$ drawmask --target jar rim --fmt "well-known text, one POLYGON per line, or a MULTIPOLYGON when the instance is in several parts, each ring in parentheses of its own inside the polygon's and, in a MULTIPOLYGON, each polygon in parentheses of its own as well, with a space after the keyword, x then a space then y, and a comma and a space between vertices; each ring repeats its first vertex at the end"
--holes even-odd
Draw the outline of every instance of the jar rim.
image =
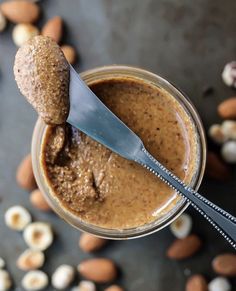
MULTIPOLYGON (((160 230, 168 225, 178 217, 188 207, 189 203, 182 197, 173 208, 164 215, 162 219, 157 218, 150 223, 138 227, 121 230, 104 228, 89 223, 79 218, 79 217, 63 208, 59 200, 54 196, 50 194, 50 188, 46 181, 47 179, 43 173, 40 161, 41 145, 47 125, 39 118, 35 126, 33 134, 31 152, 32 150, 32 159, 33 169, 38 186, 53 209, 60 217, 70 224, 78 229, 92 234, 98 236, 110 239, 130 239, 145 236, 160 230)), ((198 189, 202 180, 205 168, 206 158, 206 140, 202 122, 196 109, 187 96, 174 85, 165 79, 156 74, 150 72, 140 68, 122 65, 109 65, 88 70, 80 74, 82 78, 88 83, 98 80, 105 79, 109 77, 122 76, 136 78, 140 78, 145 81, 153 83, 156 86, 160 86, 172 95, 182 106, 190 116, 196 129, 196 132, 199 143, 199 163, 193 183, 191 186, 196 190, 198 189)))

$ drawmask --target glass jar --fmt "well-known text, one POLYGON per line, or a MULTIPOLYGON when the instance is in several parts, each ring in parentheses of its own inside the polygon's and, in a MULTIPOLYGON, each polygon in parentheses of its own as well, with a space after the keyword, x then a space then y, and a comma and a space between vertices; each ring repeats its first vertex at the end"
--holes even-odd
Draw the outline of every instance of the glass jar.
MULTIPOLYGON (((122 230, 104 228, 94 225, 82 220, 77 216, 62 207, 60 201, 49 191, 51 191, 43 172, 40 161, 41 161, 41 148, 44 135, 47 125, 39 118, 34 129, 32 141, 32 160, 34 173, 38 186, 44 195, 46 199, 52 208, 60 217, 73 226, 83 231, 102 237, 110 239, 130 239, 145 236, 160 230, 168 225, 180 215, 189 205, 185 199, 181 198, 173 208, 163 216, 157 219, 152 222, 139 227, 128 229, 120 229, 122 230)), ((113 65, 114 66, 108 66, 96 68, 85 72, 81 74, 82 79, 88 84, 92 83, 92 82, 113 77, 127 77, 138 78, 164 89, 172 95, 183 107, 192 120, 196 130, 196 136, 198 144, 198 156, 196 172, 190 184, 196 191, 199 187, 205 170, 206 154, 206 143, 203 126, 195 108, 187 97, 171 83, 159 76, 145 70, 134 67, 113 65)))

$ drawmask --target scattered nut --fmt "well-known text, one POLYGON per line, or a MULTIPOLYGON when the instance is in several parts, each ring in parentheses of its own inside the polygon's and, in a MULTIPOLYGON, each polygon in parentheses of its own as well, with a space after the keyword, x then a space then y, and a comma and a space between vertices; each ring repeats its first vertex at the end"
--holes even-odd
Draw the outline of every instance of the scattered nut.
POLYGON ((225 120, 222 124, 221 128, 224 135, 227 139, 231 139, 236 140, 236 121, 229 120, 225 120))
POLYGON ((29 224, 32 220, 30 213, 24 207, 17 205, 18 206, 13 206, 8 209, 5 214, 5 222, 8 227, 14 230, 21 231, 29 224))
POLYGON ((96 291, 96 287, 94 283, 90 281, 89 281, 84 280, 80 281, 79 285, 75 287, 72 288, 71 291, 96 291))
POLYGON ((49 205, 45 199, 42 193, 39 189, 35 189, 30 195, 30 200, 33 206, 38 209, 46 212, 51 210, 50 206, 49 205))
POLYGON ((53 233, 51 228, 49 224, 42 222, 35 222, 30 224, 24 229, 23 236, 25 241, 29 247, 35 250, 39 250, 43 251, 45 250, 52 244, 53 240, 53 233))
POLYGON ((75 274, 74 269, 72 266, 64 264, 64 265, 59 266, 55 271, 52 276, 52 286, 57 289, 61 290, 62 289, 68 288, 74 279, 75 274))
POLYGON ((54 17, 47 22, 42 29, 41 35, 50 37, 55 41, 58 43, 59 43, 62 37, 63 27, 63 22, 61 17, 58 16, 54 17))
POLYGON ((114 280, 117 276, 117 270, 115 265, 111 260, 103 258, 96 258, 94 259, 89 259, 84 261, 79 264, 77 268, 79 273, 83 276, 89 280, 91 280, 98 283, 106 283, 114 280))
POLYGON ((235 87, 236 89, 236 61, 232 61, 232 62, 227 63, 224 68, 222 74, 222 78, 225 84, 231 87, 235 87))
POLYGON ((31 38, 37 35, 39 35, 39 31, 37 27, 31 24, 26 24, 22 23, 24 24, 17 24, 14 28, 12 32, 12 35, 13 41, 15 44, 15 45, 20 47, 21 46, 31 38))
POLYGON ((81 249, 85 252, 92 252, 96 251, 100 249, 106 244, 108 240, 101 238, 95 236, 88 233, 82 233, 79 240, 79 245, 81 249))
POLYGON ((208 289, 207 283, 205 278, 201 275, 192 275, 187 281, 185 290, 188 291, 207 291, 208 289))
POLYGON ((174 241, 167 251, 167 257, 171 259, 179 260, 184 259, 190 257, 196 253, 200 248, 202 244, 201 240, 200 239, 197 235, 192 234, 183 239, 178 239, 174 241))
POLYGON ((40 13, 39 5, 38 7, 35 3, 31 3, 30 1, 24 0, 19 1, 17 0, 14 0, 10 1, 4 1, 0 6, 1 11, 7 19, 8 19, 14 23, 33 23, 38 20, 40 13))
POLYGON ((206 170, 206 174, 208 177, 222 181, 226 181, 232 177, 230 176, 232 176, 230 167, 223 161, 222 160, 216 153, 210 151, 207 153, 206 170))
POLYGON ((225 253, 227 254, 222 254, 215 257, 212 263, 212 266, 215 272, 221 275, 226 276, 236 276, 236 255, 232 253, 225 253))
POLYGON ((25 275, 22 280, 22 285, 24 289, 31 291, 35 291, 44 289, 48 284, 48 276, 43 271, 37 270, 33 270, 35 271, 30 271, 27 273, 25 275))
POLYGON ((208 290, 211 291, 229 291, 231 290, 231 286, 229 282, 226 278, 222 277, 217 277, 211 281, 208 285, 208 290))
POLYGON ((26 271, 37 269, 42 267, 45 261, 45 256, 42 252, 37 250, 27 249, 21 254, 16 263, 18 268, 21 270, 26 271))
POLYGON ((224 119, 236 119, 236 97, 232 97, 227 99, 221 103, 219 104, 218 108, 218 112, 220 116, 224 119))
POLYGON ((124 289, 117 285, 112 285, 110 286, 103 291, 124 291, 124 289))
POLYGON ((0 268, 0 290, 2 291, 6 291, 10 289, 12 285, 12 283, 9 273, 5 270, 1 270, 0 268))
POLYGON ((63 52, 67 61, 71 64, 74 64, 76 60, 76 53, 75 49, 71 46, 67 45, 63 45, 62 44, 61 49, 63 52))
POLYGON ((5 267, 5 263, 4 259, 0 257, 0 269, 3 269, 5 267))
POLYGON ((217 124, 213 124, 209 129, 208 133, 212 140, 216 143, 221 144, 225 142, 226 140, 226 136, 224 134, 223 129, 222 131, 221 125, 217 124))
POLYGON ((18 167, 16 175, 16 179, 20 187, 21 187, 26 190, 30 191, 36 188, 36 184, 33 172, 31 156, 29 153, 21 162, 19 166, 18 167))
POLYGON ((192 227, 192 219, 190 216, 190 215, 183 213, 185 214, 180 215, 175 221, 171 223, 170 228, 171 232, 178 238, 181 239, 186 237, 190 234, 192 227))
POLYGON ((0 10, 0 32, 4 31, 6 27, 7 22, 5 17, 0 10))
POLYGON ((236 163, 236 141, 229 141, 225 143, 222 147, 221 151, 222 157, 226 162, 231 163, 236 163))

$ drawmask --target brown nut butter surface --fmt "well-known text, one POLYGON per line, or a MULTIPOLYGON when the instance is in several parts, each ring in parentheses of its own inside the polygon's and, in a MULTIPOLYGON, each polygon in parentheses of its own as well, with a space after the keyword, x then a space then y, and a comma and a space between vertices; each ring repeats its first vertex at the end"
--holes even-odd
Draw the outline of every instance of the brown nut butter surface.
MULTIPOLYGON (((52 127, 47 125, 41 150, 41 166, 52 197, 58 200, 63 208, 87 222, 104 228, 123 229, 141 226, 151 222, 160 217, 172 209, 178 200, 177 194, 150 172, 134 162, 125 159, 119 156, 71 126, 67 125, 52 127)), ((142 139, 147 150, 170 170, 187 183, 191 181, 196 172, 198 157, 198 146, 195 128, 191 119, 181 105, 168 93, 164 90, 141 80, 133 78, 114 77, 110 79, 102 80, 89 84, 94 93, 124 122, 142 139)))

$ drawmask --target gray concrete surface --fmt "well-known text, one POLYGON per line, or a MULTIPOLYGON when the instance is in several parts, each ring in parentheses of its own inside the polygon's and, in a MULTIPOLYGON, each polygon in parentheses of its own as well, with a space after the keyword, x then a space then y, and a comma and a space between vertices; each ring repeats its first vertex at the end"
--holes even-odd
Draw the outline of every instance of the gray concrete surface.
MULTIPOLYGON (((60 15, 65 19, 66 27, 64 41, 77 47, 80 57, 80 61, 76 68, 80 71, 107 64, 128 64, 142 67, 166 77, 188 94, 198 109, 206 127, 217 120, 216 105, 225 98, 236 93, 222 83, 220 74, 225 63, 236 58, 236 44, 235 40, 236 26, 236 0, 199 0, 195 1, 181 0, 68 0, 45 0, 40 2, 43 9, 43 14, 39 26, 49 17, 60 15), (201 93, 206 86, 214 86, 214 93, 204 98, 201 93)), ((4 223, 4 212, 10 205, 21 204, 30 209, 35 219, 50 221, 56 233, 55 245, 47 251, 47 261, 44 268, 49 274, 61 263, 77 264, 83 259, 88 257, 77 248, 79 233, 54 215, 41 213, 30 206, 27 193, 18 188, 15 181, 15 170, 22 157, 29 152, 32 132, 36 118, 36 114, 20 95, 16 87, 12 72, 13 59, 16 49, 11 40, 12 25, 8 25, 7 30, 0 35, 0 198, 0 255, 6 259, 8 268, 14 279, 15 284, 19 287, 23 272, 18 271, 15 265, 16 258, 26 247, 20 234, 8 230, 4 223)), ((147 238, 132 241, 114 242, 97 255, 115 259, 121 270, 120 283, 129 291, 183 291, 188 273, 204 273, 209 280, 215 276, 211 268, 211 259, 221 251, 232 251, 226 242, 197 214, 193 210, 189 209, 194 218, 194 231, 200 235, 204 241, 203 250, 191 259, 177 262, 167 260, 165 254, 167 246, 174 240, 168 228, 147 238)), ((213 181, 204 180, 201 189, 202 193, 236 215, 236 183, 232 182, 225 184, 213 181)), ((232 279, 232 284, 236 284, 232 279)))

